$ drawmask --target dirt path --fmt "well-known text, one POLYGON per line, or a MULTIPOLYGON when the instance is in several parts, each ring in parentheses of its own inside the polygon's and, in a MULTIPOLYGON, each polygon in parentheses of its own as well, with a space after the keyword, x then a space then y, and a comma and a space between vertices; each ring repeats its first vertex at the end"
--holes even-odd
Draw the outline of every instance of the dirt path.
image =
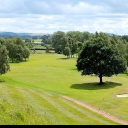
POLYGON ((101 115, 113 121, 123 125, 128 125, 128 122, 127 122, 120 120, 109 114, 99 110, 90 106, 86 104, 81 102, 69 97, 63 96, 63 98, 71 101, 77 103, 77 104, 82 106, 88 109, 101 115))

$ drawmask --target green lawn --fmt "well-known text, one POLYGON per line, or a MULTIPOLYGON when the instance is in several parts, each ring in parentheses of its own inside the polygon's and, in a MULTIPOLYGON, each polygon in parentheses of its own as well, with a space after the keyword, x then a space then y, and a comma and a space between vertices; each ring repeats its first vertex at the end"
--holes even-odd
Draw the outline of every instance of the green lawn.
POLYGON ((40 45, 36 45, 32 48, 39 49, 46 49, 46 47, 40 45))
POLYGON ((31 39, 34 40, 36 42, 41 42, 43 40, 41 39, 31 39))
POLYGON ((81 76, 81 73, 76 70, 76 58, 68 59, 67 60, 65 56, 57 54, 32 54, 27 62, 16 64, 10 64, 11 68, 11 71, 4 75, 0 77, 0 112, 0 124, 43 124, 52 125, 56 124, 58 125, 62 124, 79 125, 89 124, 98 125, 98 124, 102 125, 117 124, 109 120, 78 105, 72 102, 66 100, 61 97, 64 96, 68 96, 76 99, 80 101, 88 104, 96 108, 111 114, 116 117, 124 121, 128 121, 127 115, 128 111, 128 98, 117 98, 116 94, 128 93, 128 78, 127 74, 122 74, 108 78, 103 78, 105 85, 101 86, 97 84, 99 82, 99 78, 94 76, 81 76))

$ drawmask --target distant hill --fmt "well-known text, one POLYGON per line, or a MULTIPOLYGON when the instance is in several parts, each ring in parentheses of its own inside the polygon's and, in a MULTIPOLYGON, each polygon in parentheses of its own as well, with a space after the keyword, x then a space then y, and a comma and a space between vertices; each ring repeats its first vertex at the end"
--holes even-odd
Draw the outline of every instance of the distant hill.
MULTIPOLYGON (((42 36, 46 35, 50 35, 52 34, 44 33, 21 33, 7 32, 0 32, 0 37, 4 38, 13 37, 21 37, 23 40, 28 39, 34 39, 32 38, 36 39, 40 39, 42 36)), ((116 34, 110 33, 105 33, 108 34, 110 36, 114 35, 120 37, 122 36, 116 34)))
POLYGON ((110 36, 114 35, 120 37, 122 36, 120 35, 119 35, 111 33, 105 33, 108 34, 110 36))
POLYGON ((44 35, 49 35, 51 34, 39 33, 21 33, 7 32, 0 32, 0 37, 4 38, 13 37, 21 37, 23 39, 33 39, 34 37, 38 39, 39 38, 40 38, 44 35))

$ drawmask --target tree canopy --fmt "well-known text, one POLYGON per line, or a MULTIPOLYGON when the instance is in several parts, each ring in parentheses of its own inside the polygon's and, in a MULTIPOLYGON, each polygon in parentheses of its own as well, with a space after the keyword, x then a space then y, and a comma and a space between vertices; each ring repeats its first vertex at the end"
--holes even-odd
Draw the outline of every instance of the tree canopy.
MULTIPOLYGON (((24 41, 20 38, 19 37, 15 38, 9 39, 11 38, 7 39, 5 39, 5 44, 8 51, 8 55, 10 60, 13 62, 22 62, 24 58, 26 61, 27 57, 28 59, 30 55, 29 44, 28 46, 27 42, 22 42, 24 41)), ((0 40, 2 40, 1 38, 0 40)))
POLYGON ((0 75, 7 73, 8 70, 9 72, 10 68, 8 60, 8 52, 6 48, 6 47, 1 44, 0 45, 0 75))
POLYGON ((118 75, 119 73, 123 73, 127 68, 127 64, 126 60, 123 55, 116 46, 112 44, 109 40, 102 35, 99 36, 96 34, 97 35, 87 41, 84 46, 82 50, 79 55, 78 60, 77 58, 77 63, 76 68, 77 66, 78 71, 81 71, 81 74, 84 75, 92 75, 94 74, 100 78, 100 84, 103 84, 102 77, 111 77, 113 75, 118 75))

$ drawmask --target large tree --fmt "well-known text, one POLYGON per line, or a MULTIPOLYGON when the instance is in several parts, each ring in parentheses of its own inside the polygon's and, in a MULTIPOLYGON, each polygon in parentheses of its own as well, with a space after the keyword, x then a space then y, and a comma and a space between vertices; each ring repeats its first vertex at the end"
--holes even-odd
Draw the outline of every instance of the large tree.
MULTIPOLYGON (((22 41, 22 39, 18 37, 16 38, 10 39, 6 39, 5 41, 6 43, 5 44, 8 51, 8 53, 9 59, 13 62, 22 62, 24 58, 26 60, 28 57, 29 59, 30 53, 30 51, 27 45, 27 41, 26 43, 22 41)), ((2 41, 0 38, 0 43, 2 41)))
POLYGON ((68 59, 71 53, 71 51, 69 47, 65 47, 65 48, 63 52, 64 55, 67 56, 68 59))
POLYGON ((111 77, 113 75, 118 75, 119 73, 123 73, 127 68, 127 64, 125 59, 124 57, 116 47, 106 39, 96 35, 96 36, 87 41, 80 54, 77 60, 77 67, 78 71, 81 71, 82 75, 92 75, 94 74, 100 78, 100 84, 103 84, 102 77, 111 77))
POLYGON ((25 62, 28 57, 29 59, 30 53, 29 48, 26 46, 24 48, 23 58, 25 59, 25 62))
POLYGON ((5 46, 4 46, 0 44, 0 75, 7 73, 8 70, 10 70, 10 68, 8 60, 8 53, 5 46))
POLYGON ((56 33, 55 31, 51 37, 51 40, 53 48, 55 48, 55 52, 58 53, 58 52, 62 52, 62 45, 64 40, 65 34, 65 33, 61 31, 57 31, 56 33))
POLYGON ((15 40, 12 39, 7 39, 6 42, 6 47, 8 51, 8 55, 11 61, 14 62, 14 61, 16 57, 16 55, 18 48, 16 44, 15 45, 13 41, 15 40))

